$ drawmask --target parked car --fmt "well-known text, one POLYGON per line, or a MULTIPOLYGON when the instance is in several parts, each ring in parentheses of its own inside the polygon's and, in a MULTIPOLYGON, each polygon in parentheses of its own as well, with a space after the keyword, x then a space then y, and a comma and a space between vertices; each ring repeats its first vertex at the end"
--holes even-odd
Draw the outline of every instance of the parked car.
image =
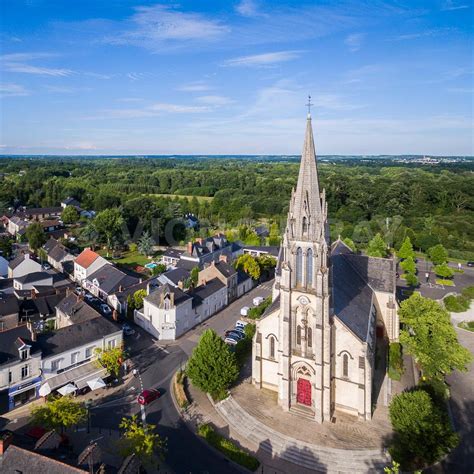
POLYGON ((474 261, 467 261, 467 264, 465 264, 469 267, 474 267, 474 261))
POLYGON ((112 310, 110 308, 107 304, 104 303, 100 305, 100 309, 104 315, 108 315, 112 314, 112 310))
POLYGON ((226 337, 232 337, 238 340, 240 340, 244 338, 246 336, 240 331, 234 330, 233 330, 226 331, 225 336, 226 337))
POLYGON ((256 306, 260 305, 264 300, 264 298, 260 296, 258 296, 253 299, 253 305, 256 306))
POLYGON ((247 322, 239 320, 237 320, 235 324, 235 327, 236 329, 241 328, 243 331, 245 328, 248 324, 247 322))
MULTIPOLYGON (((26 432, 26 436, 27 436, 35 440, 39 440, 42 436, 48 432, 49 430, 46 429, 40 426, 33 426, 26 432)), ((69 439, 67 435, 65 434, 60 434, 61 442, 60 440, 60 445, 68 445, 69 443, 69 439)))
POLYGON ((137 399, 138 403, 142 405, 147 405, 157 399, 161 396, 161 392, 157 389, 146 389, 141 392, 137 399))
POLYGON ((92 294, 88 293, 85 293, 84 298, 89 302, 93 302, 95 298, 92 294))
POLYGON ((248 306, 245 306, 241 308, 240 313, 243 316, 247 316, 250 309, 248 306))
POLYGON ((49 270, 51 269, 51 265, 47 263, 43 263, 42 267, 43 267, 44 270, 49 270))
POLYGON ((122 325, 122 329, 125 336, 130 336, 134 334, 135 334, 135 330, 129 325, 126 323, 122 325))
POLYGON ((239 341, 238 340, 233 338, 229 336, 230 337, 226 337, 224 341, 227 344, 233 346, 237 345, 237 344, 239 341))

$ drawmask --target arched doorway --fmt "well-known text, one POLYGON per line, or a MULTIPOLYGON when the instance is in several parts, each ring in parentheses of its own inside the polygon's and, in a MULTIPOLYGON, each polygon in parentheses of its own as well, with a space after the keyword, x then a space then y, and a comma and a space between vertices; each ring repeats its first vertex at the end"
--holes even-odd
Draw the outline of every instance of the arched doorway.
POLYGON ((311 383, 309 380, 302 378, 298 378, 297 383, 297 403, 308 406, 311 406, 312 401, 311 394, 311 383))

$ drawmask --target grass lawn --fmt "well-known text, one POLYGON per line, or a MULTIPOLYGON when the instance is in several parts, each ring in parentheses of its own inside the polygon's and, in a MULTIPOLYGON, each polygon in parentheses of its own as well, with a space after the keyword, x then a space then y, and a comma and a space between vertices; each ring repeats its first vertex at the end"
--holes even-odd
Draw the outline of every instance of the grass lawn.
POLYGON ((463 321, 458 324, 458 327, 464 329, 474 332, 474 321, 466 322, 467 321, 463 321))
POLYGON ((171 198, 176 198, 174 197, 182 198, 186 198, 190 200, 195 197, 199 202, 199 203, 207 201, 207 202, 211 202, 213 199, 213 197, 205 196, 196 196, 188 195, 168 194, 144 194, 144 196, 155 196, 171 198))
MULTIPOLYGON (((112 262, 130 267, 143 266, 148 263, 152 261, 137 251, 133 252, 129 251, 123 251, 125 252, 120 252, 121 256, 120 258, 112 258, 112 254, 110 251, 108 260, 112 262)), ((97 252, 106 259, 107 251, 102 249, 97 252)), ((156 253, 155 257, 158 255, 156 253)))
POLYGON ((436 284, 438 284, 446 286, 455 286, 454 282, 452 280, 440 279, 436 279, 436 284))

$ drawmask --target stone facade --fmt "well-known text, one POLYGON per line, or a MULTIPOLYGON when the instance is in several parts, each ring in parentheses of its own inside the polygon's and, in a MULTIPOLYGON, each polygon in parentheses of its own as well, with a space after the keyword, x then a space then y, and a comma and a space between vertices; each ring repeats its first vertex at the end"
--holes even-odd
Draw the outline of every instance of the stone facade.
POLYGON ((292 192, 288 217, 278 264, 273 292, 273 302, 257 325, 253 346, 252 379, 254 385, 277 391, 279 405, 285 410, 321 422, 330 420, 335 410, 347 412, 367 420, 371 418, 376 327, 380 324, 387 340, 398 339, 398 324, 395 305, 395 266, 393 260, 383 259, 379 262, 355 255, 340 241, 330 244, 325 191, 320 192, 311 120, 309 115, 297 186, 292 192))

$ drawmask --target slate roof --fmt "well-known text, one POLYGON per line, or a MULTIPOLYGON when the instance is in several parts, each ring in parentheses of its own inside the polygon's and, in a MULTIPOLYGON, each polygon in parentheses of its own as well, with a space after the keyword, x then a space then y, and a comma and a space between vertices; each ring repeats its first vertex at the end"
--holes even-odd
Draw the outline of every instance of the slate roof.
POLYGON ((67 206, 81 207, 79 201, 74 198, 70 197, 69 197, 65 199, 61 202, 67 206))
POLYGON ((193 305, 197 306, 212 295, 222 289, 226 287, 218 278, 214 278, 208 282, 204 285, 200 285, 194 288, 190 293, 193 298, 193 305))
POLYGON ((40 272, 33 272, 17 278, 14 280, 22 284, 32 283, 46 280, 51 279, 52 281, 52 275, 46 272, 40 272))
POLYGON ((14 445, 10 445, 3 454, 0 466, 1 472, 6 474, 25 473, 35 473, 39 474, 43 473, 54 474, 83 474, 89 472, 69 465, 55 459, 50 458, 37 452, 27 450, 14 445))
POLYGON ((215 263, 215 267, 221 272, 221 274, 228 278, 233 275, 237 272, 234 268, 234 267, 227 263, 223 261, 220 261, 215 263))
POLYGON ((62 207, 48 207, 46 208, 30 208, 24 209, 21 213, 25 215, 58 215, 62 213, 63 209, 62 207))
POLYGON ((244 245, 242 250, 265 252, 275 257, 275 258, 278 257, 280 248, 279 246, 250 246, 244 245))
POLYGON ((13 278, 7 278, 3 279, 0 279, 0 292, 7 292, 13 289, 13 278))
POLYGON ((237 283, 238 284, 240 284, 247 280, 251 279, 250 278, 246 273, 241 270, 238 270, 237 283))
POLYGON ((202 266, 197 263, 199 262, 184 259, 180 259, 176 264, 176 267, 179 268, 185 269, 190 271, 191 270, 196 266, 200 267, 202 266))
POLYGON ((184 252, 184 250, 177 249, 173 248, 168 248, 163 252, 162 256, 170 257, 175 258, 180 258, 181 256, 184 252))
POLYGON ((96 279, 98 281, 100 290, 107 294, 111 294, 119 291, 120 287, 124 289, 139 283, 140 279, 126 274, 111 264, 106 264, 88 277, 88 281, 92 282, 96 279))
POLYGON ((120 327, 103 317, 95 318, 57 330, 52 333, 38 335, 37 342, 42 351, 44 357, 61 353, 97 340, 101 338, 115 333, 121 331, 120 327))
POLYGON ((99 256, 100 255, 90 249, 86 249, 81 252, 81 254, 75 259, 75 263, 84 268, 88 268, 99 256))
POLYGON ((20 361, 17 343, 17 339, 19 338, 26 344, 31 346, 30 354, 33 354, 38 352, 40 348, 39 345, 31 340, 31 334, 26 325, 22 325, 2 332, 0 332, 0 364, 9 363, 19 359, 20 361))
POLYGON ((98 317, 102 317, 100 313, 95 310, 95 309, 82 299, 75 294, 71 293, 60 301, 57 305, 57 309, 63 313, 67 315, 73 324, 81 323, 88 320, 98 317))
POLYGON ((55 246, 59 244, 59 241, 53 238, 49 238, 45 244, 44 243, 43 248, 49 255, 49 253, 55 246))
POLYGON ((18 314, 19 310, 19 304, 17 299, 15 295, 9 294, 7 295, 0 293, 0 317, 9 315, 14 314, 18 314))
POLYGON ((190 277, 190 271, 186 269, 182 268, 177 268, 175 269, 174 269, 164 273, 163 276, 165 277, 176 285, 180 282, 178 281, 183 281, 190 277))
POLYGON ((55 309, 57 304, 64 298, 65 294, 64 292, 54 294, 35 298, 31 300, 32 304, 36 310, 35 312, 43 316, 46 316, 55 314, 55 309))
MULTIPOLYGON (((25 259, 25 255, 27 254, 21 254, 9 262, 9 268, 13 270, 19 266, 25 259)), ((31 256, 33 255, 28 253, 30 259, 36 262, 36 260, 31 256)))
POLYGON ((59 243, 51 249, 48 253, 48 256, 52 259, 57 262, 60 262, 67 257, 71 255, 70 253, 65 246, 59 243))
POLYGON ((161 295, 168 293, 174 295, 174 301, 175 307, 191 299, 191 296, 180 289, 169 284, 164 284, 155 290, 146 297, 146 301, 158 307, 161 303, 161 295))

